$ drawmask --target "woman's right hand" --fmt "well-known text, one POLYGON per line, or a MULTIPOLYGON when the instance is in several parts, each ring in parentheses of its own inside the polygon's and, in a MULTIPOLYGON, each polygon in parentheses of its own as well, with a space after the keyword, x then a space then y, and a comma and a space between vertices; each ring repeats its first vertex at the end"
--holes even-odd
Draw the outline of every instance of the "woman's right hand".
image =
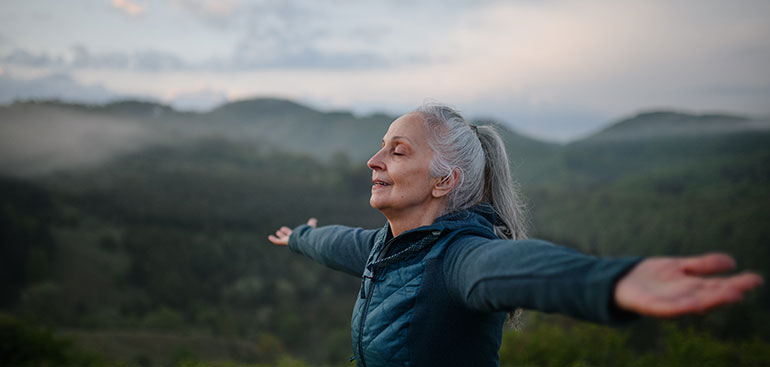
MULTIPOLYGON (((268 238, 269 241, 276 245, 280 245, 284 246, 288 245, 290 236, 293 230, 285 226, 280 227, 275 233, 275 235, 269 235, 268 238)), ((311 226, 312 228, 316 228, 317 222, 317 218, 309 218, 307 225, 311 226)))
POLYGON ((649 258, 641 262, 617 282, 614 295, 615 302, 620 308, 648 316, 671 317, 694 313, 704 313, 719 306, 740 301, 744 294, 762 284, 763 278, 755 273, 747 272, 730 276, 719 277, 714 275, 735 268, 735 260, 728 255, 716 253, 678 258, 671 257, 649 258))

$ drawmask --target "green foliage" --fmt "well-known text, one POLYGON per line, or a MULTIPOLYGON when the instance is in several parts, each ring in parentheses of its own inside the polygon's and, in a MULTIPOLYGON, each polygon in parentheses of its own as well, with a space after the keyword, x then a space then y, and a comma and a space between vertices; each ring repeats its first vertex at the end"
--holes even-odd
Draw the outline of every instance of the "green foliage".
POLYGON ((510 330, 504 333, 500 356, 504 366, 531 366, 546 367, 577 366, 628 366, 634 357, 631 351, 625 347, 629 336, 624 332, 606 327, 588 324, 568 325, 538 321, 520 331, 510 330))
POLYGON ((53 257, 54 245, 49 228, 55 217, 54 206, 48 192, 36 185, 15 179, 0 177, 0 307, 8 307, 17 302, 23 288, 29 283, 44 281, 49 277, 51 258, 53 257))
POLYGON ((61 323, 63 318, 63 311, 58 300, 61 298, 62 288, 54 283, 48 282, 33 285, 26 289, 21 298, 20 307, 23 311, 24 315, 46 325, 53 326, 61 323))
POLYGON ((180 331, 185 327, 185 321, 181 314, 167 307, 162 307, 147 314, 142 322, 142 326, 148 329, 155 330, 180 331))
POLYGON ((670 367, 693 366, 723 367, 738 366, 770 366, 770 342, 756 338, 733 341, 720 339, 708 332, 679 327, 672 323, 664 324, 662 332, 653 346, 642 350, 632 344, 630 336, 633 330, 607 327, 568 320, 557 317, 537 315, 522 331, 507 330, 504 334, 500 353, 502 366, 518 367, 577 366, 585 367, 616 366, 657 366, 670 367))
POLYGON ((185 347, 181 347, 173 351, 171 362, 171 366, 184 367, 191 367, 196 366, 200 364, 200 360, 198 356, 192 351, 185 347))
POLYGON ((100 366, 104 363, 96 356, 76 348, 70 340, 58 337, 48 330, 9 315, 0 313, 0 365, 7 366, 59 366, 63 367, 68 366, 79 367, 100 366))

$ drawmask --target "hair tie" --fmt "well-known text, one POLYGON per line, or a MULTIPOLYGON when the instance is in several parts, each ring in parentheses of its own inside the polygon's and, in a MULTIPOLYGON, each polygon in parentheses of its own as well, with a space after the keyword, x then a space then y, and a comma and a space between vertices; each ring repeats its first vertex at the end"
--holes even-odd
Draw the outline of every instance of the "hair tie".
POLYGON ((472 125, 469 125, 469 126, 473 132, 477 135, 478 135, 478 132, 477 127, 478 126, 470 124, 472 125))

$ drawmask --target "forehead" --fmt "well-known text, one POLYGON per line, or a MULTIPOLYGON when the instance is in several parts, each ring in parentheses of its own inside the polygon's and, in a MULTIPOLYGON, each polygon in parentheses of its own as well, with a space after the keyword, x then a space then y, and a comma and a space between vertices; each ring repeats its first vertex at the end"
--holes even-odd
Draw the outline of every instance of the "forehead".
POLYGON ((427 136, 428 132, 422 116, 416 113, 410 113, 400 117, 393 122, 391 124, 384 138, 385 141, 397 138, 405 138, 415 143, 422 143, 427 142, 427 136))

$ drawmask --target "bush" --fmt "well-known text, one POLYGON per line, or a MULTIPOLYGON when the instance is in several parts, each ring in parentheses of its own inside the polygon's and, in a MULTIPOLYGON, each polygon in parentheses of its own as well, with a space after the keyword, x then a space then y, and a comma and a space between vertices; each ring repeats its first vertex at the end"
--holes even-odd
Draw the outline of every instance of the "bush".
POLYGON ((659 341, 647 350, 639 350, 634 348, 629 338, 628 330, 590 324, 557 317, 537 318, 528 323, 523 331, 508 330, 504 333, 502 346, 500 352, 502 366, 520 367, 579 366, 583 367, 596 366, 635 366, 639 367, 652 366, 670 367, 689 366, 712 367, 753 366, 770 366, 770 342, 757 338, 739 341, 720 340, 708 332, 682 328, 673 323, 665 323, 659 335, 647 335, 659 341))
POLYGON ((96 356, 75 348, 70 340, 57 337, 49 330, 44 329, 8 315, 0 314, 0 365, 7 366, 59 366, 63 367, 70 366, 84 367, 93 366, 100 366, 104 363, 96 356))

